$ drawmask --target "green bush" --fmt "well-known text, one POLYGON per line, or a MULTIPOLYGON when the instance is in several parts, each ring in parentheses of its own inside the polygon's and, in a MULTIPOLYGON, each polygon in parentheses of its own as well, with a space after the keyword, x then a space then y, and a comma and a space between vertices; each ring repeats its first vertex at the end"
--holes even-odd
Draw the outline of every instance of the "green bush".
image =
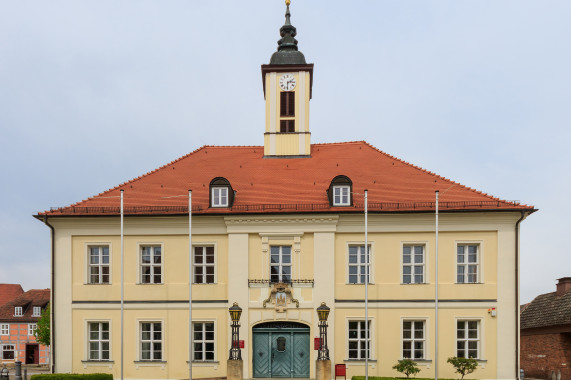
POLYGON ((113 380, 113 375, 109 374, 100 373, 88 374, 59 374, 36 374, 31 376, 30 380, 113 380))
POLYGON ((415 375, 420 372, 420 370, 417 365, 417 363, 412 360, 408 359, 402 359, 404 360, 399 360, 396 365, 395 364, 392 368, 399 372, 403 374, 408 378, 409 378, 410 374, 415 375))
POLYGON ((468 358, 458 357, 451 357, 446 361, 453 365, 457 373, 461 374, 461 379, 463 379, 465 375, 469 374, 475 371, 478 365, 477 361, 473 357, 468 358))

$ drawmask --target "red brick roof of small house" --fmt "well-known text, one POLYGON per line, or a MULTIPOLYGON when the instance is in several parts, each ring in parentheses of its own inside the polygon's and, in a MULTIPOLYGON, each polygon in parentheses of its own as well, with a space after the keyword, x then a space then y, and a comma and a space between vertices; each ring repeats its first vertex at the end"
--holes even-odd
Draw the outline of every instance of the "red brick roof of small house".
POLYGON ((39 317, 32 316, 34 306, 38 306, 42 308, 42 310, 46 307, 50 300, 50 289, 32 289, 22 294, 0 307, 0 322, 20 322, 25 323, 38 321, 39 317), (22 307, 23 311, 23 316, 15 316, 15 307, 22 307))
POLYGON ((120 190, 124 190, 124 211, 126 215, 169 215, 184 214, 188 212, 188 189, 192 190, 193 214, 230 214, 362 212, 364 208, 363 192, 368 189, 368 207, 371 212, 427 212, 435 209, 435 190, 442 191, 439 207, 443 211, 535 211, 534 207, 500 199, 462 185, 389 155, 362 141, 341 143, 315 144, 311 145, 311 157, 274 158, 264 157, 262 146, 204 146, 191 153, 153 171, 83 201, 67 206, 39 213, 36 217, 51 216, 90 216, 119 214, 120 190), (355 197, 353 205, 345 207, 332 207, 329 202, 327 192, 331 182, 338 175, 345 175, 351 180, 355 197), (234 203, 229 208, 217 208, 209 207, 210 182, 218 176, 228 180, 235 193, 234 203))
POLYGON ((557 295, 557 292, 548 293, 537 296, 534 300, 527 305, 520 315, 520 327, 523 331, 525 329, 566 325, 571 325, 571 290, 567 290, 563 295, 557 295))
POLYGON ((12 300, 18 296, 24 293, 24 292, 20 284, 0 284, 0 306, 1 306, 12 300))

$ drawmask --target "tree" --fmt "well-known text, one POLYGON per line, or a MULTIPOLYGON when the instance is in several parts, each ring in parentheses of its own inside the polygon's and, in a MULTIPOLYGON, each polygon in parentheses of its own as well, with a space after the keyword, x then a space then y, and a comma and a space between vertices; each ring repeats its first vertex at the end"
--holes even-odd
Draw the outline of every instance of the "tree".
POLYGON ((40 318, 37 323, 37 327, 34 334, 38 342, 45 345, 50 346, 50 307, 49 302, 47 306, 43 311, 40 318))
POLYGON ((469 374, 475 371, 478 365, 477 360, 471 357, 469 358, 457 357, 451 357, 446 361, 453 365, 457 373, 461 374, 461 379, 463 379, 465 375, 469 374))
POLYGON ((420 372, 420 370, 417 366, 416 362, 412 360, 408 359, 404 359, 399 361, 398 362, 398 363, 392 367, 394 369, 401 373, 405 374, 408 379, 410 374, 415 375, 420 372))

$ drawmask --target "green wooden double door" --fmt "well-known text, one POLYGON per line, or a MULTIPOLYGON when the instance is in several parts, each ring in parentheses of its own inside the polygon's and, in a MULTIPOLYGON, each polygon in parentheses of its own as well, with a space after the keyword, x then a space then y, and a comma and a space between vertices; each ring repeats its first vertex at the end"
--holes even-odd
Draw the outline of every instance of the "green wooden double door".
POLYGON ((277 377, 294 378, 308 378, 310 373, 309 369, 310 347, 309 328, 303 324, 293 323, 278 323, 264 323, 253 328, 253 376, 265 378, 277 377))

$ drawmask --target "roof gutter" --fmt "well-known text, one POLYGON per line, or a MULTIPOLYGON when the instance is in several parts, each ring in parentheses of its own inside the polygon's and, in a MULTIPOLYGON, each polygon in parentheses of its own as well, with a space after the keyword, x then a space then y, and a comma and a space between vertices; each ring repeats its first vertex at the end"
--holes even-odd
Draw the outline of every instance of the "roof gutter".
POLYGON ((49 227, 51 231, 51 275, 50 308, 50 372, 55 373, 55 307, 54 300, 55 302, 55 230, 53 226, 49 224, 47 216, 43 216, 42 222, 49 227))
POLYGON ((520 262, 519 258, 520 250, 520 245, 519 241, 520 229, 519 227, 521 222, 529 215, 526 211, 521 211, 521 216, 515 224, 515 294, 515 322, 516 320, 515 329, 516 327, 515 336, 515 353, 516 357, 515 364, 515 379, 520 379, 520 307, 520 295, 519 288, 520 278, 519 268, 520 262))

